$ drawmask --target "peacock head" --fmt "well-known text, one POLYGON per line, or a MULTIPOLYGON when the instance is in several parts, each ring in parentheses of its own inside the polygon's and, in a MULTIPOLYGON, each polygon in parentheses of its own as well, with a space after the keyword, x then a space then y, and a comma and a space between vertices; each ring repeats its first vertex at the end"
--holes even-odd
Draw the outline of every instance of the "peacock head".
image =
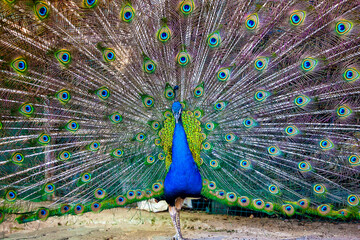
POLYGON ((177 101, 175 101, 172 106, 172 111, 176 121, 177 124, 179 120, 181 115, 182 107, 181 103, 177 101))

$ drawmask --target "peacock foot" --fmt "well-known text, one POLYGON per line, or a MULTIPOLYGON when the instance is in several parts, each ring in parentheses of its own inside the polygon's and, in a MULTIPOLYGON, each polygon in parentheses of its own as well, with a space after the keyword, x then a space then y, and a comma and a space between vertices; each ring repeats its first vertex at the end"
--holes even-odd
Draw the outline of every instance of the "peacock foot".
POLYGON ((172 238, 172 240, 187 240, 181 236, 180 236, 177 234, 175 234, 172 238))

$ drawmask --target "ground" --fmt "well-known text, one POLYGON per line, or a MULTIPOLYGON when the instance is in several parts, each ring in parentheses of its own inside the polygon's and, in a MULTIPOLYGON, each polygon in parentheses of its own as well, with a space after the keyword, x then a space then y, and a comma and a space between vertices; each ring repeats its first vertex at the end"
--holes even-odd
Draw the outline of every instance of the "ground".
MULTIPOLYGON (((21 225, 8 220, 0 225, 0 239, 15 239, 64 240, 130 240, 134 239, 145 240, 169 240, 174 234, 174 230, 168 212, 152 213, 135 209, 120 208, 118 209, 105 210, 100 213, 87 213, 81 216, 73 216, 53 217, 44 222, 38 221, 21 225)), ((227 239, 289 239, 293 240, 346 239, 360 239, 360 223, 339 223, 300 221, 295 219, 259 218, 251 216, 247 217, 208 214, 203 212, 193 212, 185 211, 181 213, 181 219, 183 234, 186 239, 218 240, 227 239)))

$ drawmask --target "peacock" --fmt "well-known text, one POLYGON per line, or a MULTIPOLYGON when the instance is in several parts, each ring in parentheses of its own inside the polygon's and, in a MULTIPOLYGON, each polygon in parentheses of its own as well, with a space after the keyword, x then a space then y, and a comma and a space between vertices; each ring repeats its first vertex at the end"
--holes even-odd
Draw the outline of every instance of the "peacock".
POLYGON ((356 0, 223 0, 117 0, 0 0, 0 169, 1 221, 14 214, 18 223, 22 223, 70 214, 76 215, 124 206, 151 198, 165 199, 169 205, 169 212, 176 231, 176 239, 183 239, 180 229, 180 211, 184 198, 201 196, 223 204, 286 217, 300 215, 312 218, 355 220, 360 218, 360 2, 356 0))

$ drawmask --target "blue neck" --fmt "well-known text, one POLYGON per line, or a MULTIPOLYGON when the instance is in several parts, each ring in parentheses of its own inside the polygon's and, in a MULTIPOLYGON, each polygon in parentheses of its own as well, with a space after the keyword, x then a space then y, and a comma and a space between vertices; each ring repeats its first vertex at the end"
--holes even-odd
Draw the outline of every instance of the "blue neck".
POLYGON ((172 151, 172 162, 171 167, 175 167, 196 166, 191 152, 189 148, 185 131, 181 121, 181 119, 175 126, 173 138, 172 151))
POLYGON ((201 192, 202 186, 202 181, 200 173, 189 148, 185 131, 181 121, 181 119, 175 126, 173 138, 172 149, 172 162, 170 166, 169 171, 166 176, 164 184, 164 189, 166 198, 169 204, 172 204, 173 200, 179 197, 183 197, 199 196, 201 192))

